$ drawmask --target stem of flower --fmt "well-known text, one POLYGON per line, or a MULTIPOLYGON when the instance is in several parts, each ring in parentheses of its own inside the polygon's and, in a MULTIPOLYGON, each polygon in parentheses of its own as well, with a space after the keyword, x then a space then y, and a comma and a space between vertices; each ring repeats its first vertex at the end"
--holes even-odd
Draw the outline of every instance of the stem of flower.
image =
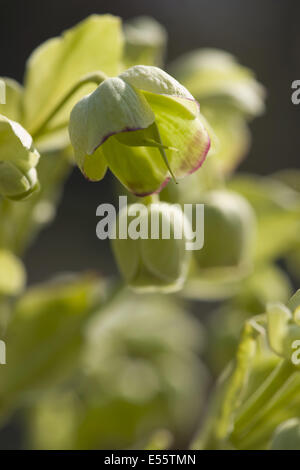
POLYGON ((143 198, 143 203, 146 205, 150 205, 156 203, 158 203, 160 199, 159 200, 159 195, 157 194, 154 194, 147 196, 143 198))
POLYGON ((32 133, 32 137, 35 139, 41 135, 45 130, 49 123, 68 101, 81 87, 87 84, 94 83, 98 86, 108 77, 104 73, 100 72, 95 72, 84 76, 74 85, 60 101, 50 113, 44 120, 40 126, 32 133))

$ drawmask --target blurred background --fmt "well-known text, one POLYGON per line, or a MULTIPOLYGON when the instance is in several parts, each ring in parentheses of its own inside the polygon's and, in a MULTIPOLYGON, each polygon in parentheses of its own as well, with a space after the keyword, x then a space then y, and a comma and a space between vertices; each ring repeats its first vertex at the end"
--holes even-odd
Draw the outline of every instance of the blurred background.
MULTIPOLYGON (((246 0, 228 0, 224 2, 217 0, 155 0, 149 2, 137 0, 116 0, 112 1, 94 0, 53 0, 49 1, 31 0, 24 2, 17 0, 0 0, 1 10, 0 21, 1 75, 12 77, 22 82, 25 62, 32 50, 48 38, 58 35, 92 13, 110 13, 121 16, 125 20, 141 15, 150 15, 166 27, 169 35, 166 63, 190 50, 205 47, 221 48, 234 54, 241 63, 255 71, 258 79, 266 88, 268 93, 266 113, 251 124, 252 144, 249 156, 240 167, 241 171, 269 174, 281 168, 299 168, 299 138, 300 108, 291 103, 291 82, 300 78, 299 56, 300 46, 300 34, 299 25, 300 3, 296 0, 246 0)), ((97 240, 95 232, 96 221, 95 210, 100 203, 112 200, 112 177, 107 175, 101 183, 89 184, 75 168, 65 187, 63 198, 55 222, 43 232, 25 258, 30 282, 46 279, 57 271, 81 270, 88 267, 109 275, 115 273, 115 265, 107 242, 97 240)))
MULTIPOLYGON (((127 424, 136 421, 139 432, 144 431, 142 416, 148 424, 167 410, 166 421, 174 419, 175 427, 182 422, 181 410, 196 416, 199 410, 193 409, 194 403, 202 403, 206 381, 206 371, 195 362, 207 345, 211 374, 215 378, 233 356, 242 322, 252 314, 261 313, 262 307, 277 290, 284 300, 290 295, 290 283, 286 289, 284 276, 268 266, 248 285, 226 310, 226 306, 209 319, 211 312, 220 307, 217 297, 211 302, 190 303, 188 308, 194 315, 185 315, 185 308, 178 299, 157 297, 148 301, 126 294, 104 317, 102 329, 93 324, 89 327, 84 357, 90 368, 84 379, 76 369, 74 377, 80 400, 87 391, 104 390, 104 400, 93 409, 95 396, 89 397, 84 426, 80 426, 77 446, 96 448, 99 443, 93 440, 93 419, 105 423, 98 431, 102 448, 110 446, 116 435, 125 448, 136 431, 127 424), (204 344, 205 328, 210 330, 212 346, 204 344), (111 426, 111 437, 105 425, 111 421, 111 415, 115 420, 111 426), (98 378, 97 359, 103 365, 98 378), (191 395, 185 393, 185 384, 190 385, 191 395), (178 417, 167 413, 178 408, 178 417), (142 362, 146 357, 149 368, 143 368, 142 362), (152 402, 146 394, 153 392, 152 402), (152 405, 140 405, 148 400, 152 405), (194 319, 196 315, 204 327, 194 319), (128 388, 128 377, 133 386, 128 388), (135 354, 139 360, 134 363, 135 354)), ((120 1, 80 0, 26 0, 0 0, 0 37, 1 51, 0 76, 12 77, 22 83, 25 63, 31 52, 44 41, 61 33, 93 13, 118 15, 125 21, 143 15, 151 16, 164 26, 168 34, 168 43, 165 60, 166 66, 184 53, 200 48, 218 48, 233 54, 241 64, 252 70, 267 92, 266 112, 249 124, 253 142, 247 156, 241 163, 238 172, 268 175, 286 168, 299 169, 299 141, 300 107, 291 103, 291 83, 300 77, 300 36, 299 23, 300 5, 297 0, 226 0, 153 0, 149 2, 137 0, 120 1)), ((61 273, 93 270, 105 277, 117 276, 117 268, 108 242, 96 239, 96 209, 100 203, 116 202, 116 180, 109 172, 101 183, 89 183, 75 166, 66 183, 54 222, 44 229, 26 253, 25 260, 29 286, 45 281, 61 273)), ((86 299, 94 295, 93 288, 84 280, 79 280, 77 285, 51 291, 52 287, 28 294, 18 307, 16 316, 21 321, 12 325, 16 352, 15 365, 22 359, 22 350, 31 352, 31 335, 48 329, 54 334, 62 331, 61 338, 70 331, 68 323, 60 325, 60 311, 67 315, 75 308, 89 310, 90 306, 86 299), (22 318, 37 311, 38 328, 32 321, 28 344, 22 344, 22 318)), ((34 430, 33 442, 38 447, 56 446, 55 433, 52 442, 49 430, 59 428, 61 423, 72 428, 73 410, 80 408, 72 388, 56 391, 37 404, 29 420, 34 430)), ((17 414, 0 432, 0 448, 15 448, 23 445, 22 421, 25 416, 17 414)), ((183 448, 191 437, 191 431, 179 430, 177 440, 183 448)), ((259 194, 257 199, 258 213, 265 198, 259 194)), ((36 349, 43 347, 43 336, 37 342, 36 349)), ((267 198, 272 199, 272 187, 268 188, 267 198)), ((276 258, 282 266, 281 251, 276 258)), ((271 236, 267 230, 266 245, 271 236)), ((278 219, 276 203, 274 219, 278 219)))

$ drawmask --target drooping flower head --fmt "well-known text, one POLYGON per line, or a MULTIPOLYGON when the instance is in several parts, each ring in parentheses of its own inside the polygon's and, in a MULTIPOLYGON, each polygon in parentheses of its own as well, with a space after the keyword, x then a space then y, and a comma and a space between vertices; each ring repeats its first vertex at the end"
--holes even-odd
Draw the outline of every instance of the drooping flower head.
POLYGON ((170 178, 179 179, 197 170, 204 161, 210 146, 210 139, 202 121, 199 106, 190 93, 172 77, 157 67, 137 65, 131 68, 114 78, 108 78, 102 82, 94 92, 81 99, 72 110, 69 125, 70 140, 74 148, 76 161, 79 167, 88 179, 95 181, 101 180, 105 174, 108 167, 128 190, 139 196, 144 196, 159 191, 166 185, 170 178))
POLYGON ((191 224, 179 206, 160 202, 146 206, 142 204, 133 204, 125 207, 119 212, 117 222, 116 238, 112 240, 112 247, 120 272, 130 287, 137 291, 173 292, 181 289, 188 272, 191 252, 186 250, 186 242, 191 231, 191 224), (137 224, 141 232, 137 237, 130 234, 132 221, 137 224), (127 227, 124 235, 119 235, 119 226, 127 227), (168 227, 168 234, 163 236, 165 227, 168 227), (152 230, 157 229, 156 236, 152 236, 152 230), (134 222, 137 213, 138 222, 134 222))
POLYGON ((32 138, 29 134, 19 123, 9 119, 5 115, 0 115, 0 145, 1 149, 0 156, 0 195, 13 200, 24 199, 38 189, 38 183, 36 167, 39 160, 39 154, 33 144, 32 138))

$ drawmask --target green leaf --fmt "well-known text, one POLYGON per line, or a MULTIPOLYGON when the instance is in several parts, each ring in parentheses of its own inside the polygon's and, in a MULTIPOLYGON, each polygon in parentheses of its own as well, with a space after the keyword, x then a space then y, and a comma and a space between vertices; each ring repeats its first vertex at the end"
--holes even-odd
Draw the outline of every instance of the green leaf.
POLYGON ((241 404, 244 398, 250 374, 252 364, 255 356, 257 345, 256 338, 259 333, 259 329, 255 322, 256 321, 250 321, 245 324, 241 337, 234 363, 234 369, 224 399, 218 427, 218 434, 220 439, 225 439, 233 428, 235 415, 241 404))
POLYGON ((82 277, 74 280, 62 281, 30 289, 17 303, 13 317, 6 332, 7 352, 7 366, 0 369, 0 405, 1 414, 6 412, 15 407, 30 394, 50 387, 66 377, 76 366, 76 362, 83 340, 83 325, 103 295, 102 286, 98 281, 88 276, 82 277))
POLYGON ((204 337, 204 333, 198 321, 182 309, 181 303, 167 296, 147 295, 136 295, 124 288, 110 304, 90 319, 84 332, 85 342, 81 357, 79 374, 76 370, 74 375, 53 392, 49 390, 45 396, 39 396, 35 402, 33 412, 30 416, 30 430, 34 440, 32 444, 33 448, 66 448, 87 449, 96 448, 125 448, 144 445, 145 440, 156 430, 166 429, 179 440, 191 431, 202 404, 206 375, 199 361, 198 356, 204 337))
POLYGON ((141 16, 128 21, 124 25, 125 46, 123 59, 126 68, 130 67, 137 64, 152 65, 160 67, 163 65, 163 61, 166 49, 167 37, 167 32, 163 26, 151 17, 141 16))
MULTIPOLYGON (((25 80, 24 111, 25 125, 34 133, 49 114, 78 80, 87 73, 99 70, 109 75, 115 75, 119 72, 122 50, 122 34, 119 18, 108 15, 92 15, 71 29, 64 32, 62 36, 50 39, 36 49, 30 57, 27 64, 25 80)), ((52 122, 53 126, 68 122, 69 112, 78 100, 94 88, 87 86, 80 90, 52 122)))

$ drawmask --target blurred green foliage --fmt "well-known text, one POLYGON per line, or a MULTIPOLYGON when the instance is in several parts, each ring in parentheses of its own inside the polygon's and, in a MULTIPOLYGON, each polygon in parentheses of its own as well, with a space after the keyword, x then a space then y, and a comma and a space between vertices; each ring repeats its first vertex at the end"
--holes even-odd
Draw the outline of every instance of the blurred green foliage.
MULTIPOLYGON (((192 445, 196 448, 264 449, 299 448, 300 377, 298 368, 291 360, 291 341, 300 336, 298 296, 291 298, 294 281, 300 279, 300 171, 290 170, 266 177, 233 174, 250 146, 249 121, 263 112, 265 92, 253 74, 227 52, 207 49, 190 53, 166 67, 199 101, 212 141, 212 149, 203 167, 176 185, 171 181, 161 193, 161 199, 170 203, 204 202, 207 207, 204 249, 193 255, 185 285, 177 295, 133 294, 127 287, 87 272, 76 276, 56 278, 47 283, 25 289, 26 274, 21 259, 29 245, 45 225, 53 220, 63 185, 73 163, 67 129, 69 112, 77 100, 94 89, 90 84, 80 89, 49 123, 46 118, 77 80, 87 73, 98 71, 114 76, 135 63, 163 66, 167 37, 165 29, 150 18, 135 19, 122 27, 120 19, 107 15, 93 15, 58 38, 50 39, 33 52, 27 63, 24 87, 5 77, 7 103, 0 105, 2 120, 15 120, 31 134, 41 158, 36 166, 40 189, 24 201, 0 200, 0 338, 7 344, 7 365, 0 365, 0 422, 4 428, 17 411, 22 414, 25 428, 23 447, 44 449, 145 448, 189 447, 195 430, 198 434, 192 445), (203 312, 203 325, 188 310, 203 312), (202 301, 214 301, 210 307, 202 301)), ((0 166, 6 158, 4 141, 0 140, 0 166)), ((0 169, 0 187, 7 177, 0 169)), ((26 144, 21 150, 28 154, 26 144)))

